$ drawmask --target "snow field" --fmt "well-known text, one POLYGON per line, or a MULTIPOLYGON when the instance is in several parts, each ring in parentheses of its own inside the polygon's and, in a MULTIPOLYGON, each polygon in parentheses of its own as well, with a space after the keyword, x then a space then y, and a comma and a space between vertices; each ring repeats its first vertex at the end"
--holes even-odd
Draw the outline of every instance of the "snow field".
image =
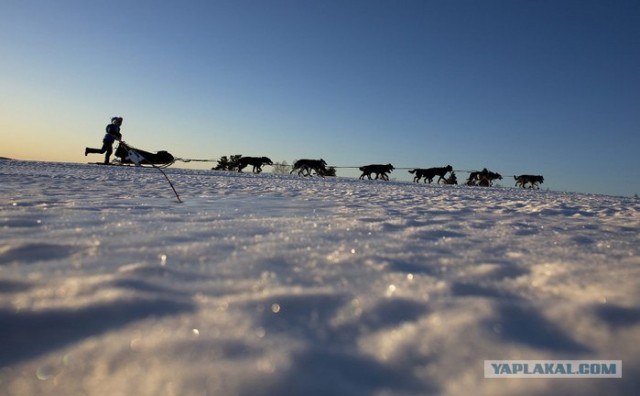
POLYGON ((640 202, 632 198, 501 188, 429 185, 334 178, 325 179, 173 169, 165 170, 185 202, 179 205, 164 177, 156 169, 34 162, 2 161, 0 165, 0 335, 4 345, 0 354, 0 385, 8 394, 169 395, 233 394, 376 395, 469 394, 638 394, 640 319, 639 259, 640 202), (623 379, 535 380, 483 379, 484 359, 622 359, 623 379))

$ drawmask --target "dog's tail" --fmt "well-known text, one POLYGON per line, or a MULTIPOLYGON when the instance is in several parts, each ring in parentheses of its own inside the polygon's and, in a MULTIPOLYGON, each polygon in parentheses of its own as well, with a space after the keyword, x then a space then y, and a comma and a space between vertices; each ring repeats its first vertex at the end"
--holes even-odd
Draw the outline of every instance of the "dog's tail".
POLYGON ((416 171, 416 169, 412 169, 414 170, 408 170, 409 173, 414 174, 416 171))

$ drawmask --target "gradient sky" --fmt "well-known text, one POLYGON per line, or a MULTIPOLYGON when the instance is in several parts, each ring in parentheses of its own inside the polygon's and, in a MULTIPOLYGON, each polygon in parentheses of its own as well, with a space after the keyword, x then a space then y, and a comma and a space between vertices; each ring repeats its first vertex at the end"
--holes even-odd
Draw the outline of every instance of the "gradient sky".
MULTIPOLYGON (((112 116, 122 116, 124 141, 149 151, 168 150, 177 157, 211 159, 233 154, 268 156, 277 162, 321 157, 334 166, 357 166, 372 163, 391 163, 397 167, 428 167, 450 165, 459 170, 490 169, 507 176, 524 173, 545 175, 544 189, 626 195, 640 194, 640 1, 487 0, 483 1, 374 0, 200 1, 54 1, 4 0, 0 5, 0 155, 18 159, 86 162, 84 146, 100 147, 105 127, 112 116)), ((409 181, 407 170, 397 170, 390 176, 409 181)), ((339 169, 338 175, 359 175, 354 171, 339 169)), ((214 163, 198 163, 196 167, 210 168, 214 163)), ((512 187, 512 178, 500 183, 512 187)))

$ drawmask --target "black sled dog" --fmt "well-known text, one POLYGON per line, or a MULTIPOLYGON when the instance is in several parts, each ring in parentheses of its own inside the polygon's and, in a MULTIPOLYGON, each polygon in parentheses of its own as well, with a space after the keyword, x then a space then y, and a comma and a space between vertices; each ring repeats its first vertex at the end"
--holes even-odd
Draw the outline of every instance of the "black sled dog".
POLYGON ((518 176, 513 176, 516 181, 515 185, 524 188, 528 182, 530 184, 529 188, 535 189, 539 189, 539 184, 542 184, 544 181, 544 177, 540 175, 522 175, 518 176))
POLYGON ((390 164, 382 165, 384 164, 373 164, 360 167, 359 170, 362 171, 362 175, 358 178, 362 180, 366 176, 370 180, 372 180, 371 174, 375 172, 376 176, 375 179, 389 180, 388 173, 392 172, 395 168, 390 164))
POLYGON ((291 171, 290 170, 290 174, 298 170, 298 176, 307 176, 311 177, 311 171, 314 171, 318 176, 323 177, 327 171, 326 167, 327 163, 322 159, 300 159, 295 162, 291 171))
POLYGON ((430 185, 435 176, 439 176, 437 183, 438 185, 442 179, 446 182, 448 181, 445 177, 446 173, 454 171, 451 165, 447 165, 446 167, 442 167, 423 169, 418 168, 407 171, 413 175, 415 172, 414 182, 419 182, 421 178, 424 178, 424 183, 429 183, 430 185))
POLYGON ((267 157, 246 157, 242 157, 237 161, 238 172, 242 172, 242 169, 249 165, 253 165, 253 173, 262 173, 262 166, 267 165, 273 165, 273 162, 267 157))

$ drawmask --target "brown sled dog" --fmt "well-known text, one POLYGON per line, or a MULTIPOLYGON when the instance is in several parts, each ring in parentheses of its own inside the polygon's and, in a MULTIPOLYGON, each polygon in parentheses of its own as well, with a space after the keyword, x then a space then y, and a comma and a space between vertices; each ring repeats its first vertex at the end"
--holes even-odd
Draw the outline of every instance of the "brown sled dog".
POLYGON ((518 176, 513 176, 516 181, 515 186, 519 186, 525 188, 528 182, 530 184, 529 188, 539 189, 539 184, 542 184, 544 181, 544 177, 540 175, 522 175, 518 176))
POLYGON ((250 157, 242 157, 237 161, 238 172, 242 172, 242 169, 249 165, 253 165, 253 173, 260 173, 262 170, 262 166, 267 165, 273 165, 273 162, 267 157, 250 157))
POLYGON ((451 172, 454 170, 450 164, 445 167, 441 167, 422 169, 418 168, 407 171, 410 173, 415 174, 414 178, 414 182, 419 182, 421 178, 424 178, 424 183, 428 183, 430 184, 435 176, 439 176, 437 183, 438 185, 442 179, 446 181, 445 176, 447 172, 451 172))
POLYGON ((485 168, 481 171, 471 172, 466 184, 470 186, 483 186, 488 187, 493 185, 493 180, 501 180, 504 178, 500 174, 495 172, 489 171, 485 168))
POLYGON ((323 177, 326 172, 326 167, 327 163, 322 159, 317 160, 315 159, 300 159, 295 162, 291 171, 290 170, 290 174, 297 170, 299 176, 312 176, 311 173, 312 169, 319 176, 323 177))
POLYGON ((375 180, 380 178, 388 181, 389 179, 387 174, 393 171, 395 168, 390 164, 383 165, 379 164, 373 164, 360 167, 359 170, 362 171, 362 175, 358 178, 362 180, 366 176, 370 180, 372 180, 371 176, 372 172, 376 174, 375 180))

